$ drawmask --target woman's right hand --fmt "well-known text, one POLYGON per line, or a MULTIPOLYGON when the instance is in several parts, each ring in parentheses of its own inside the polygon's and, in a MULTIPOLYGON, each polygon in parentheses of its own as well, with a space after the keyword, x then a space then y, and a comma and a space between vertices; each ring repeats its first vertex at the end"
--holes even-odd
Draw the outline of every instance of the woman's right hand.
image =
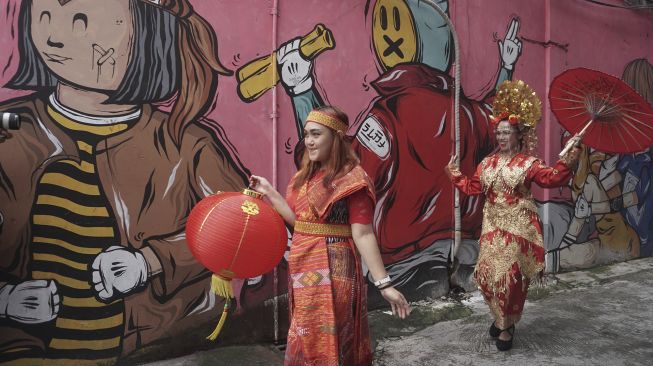
POLYGON ((456 154, 452 155, 448 164, 445 168, 445 171, 449 177, 460 174, 458 162, 458 156, 459 155, 456 154))
POLYGON ((274 191, 274 188, 269 182, 266 178, 260 176, 250 175, 249 182, 250 188, 264 195, 267 195, 274 191))
POLYGON ((380 290, 382 296, 390 303, 392 310, 393 315, 397 316, 402 319, 404 319, 411 313, 411 309, 409 304, 405 298, 402 293, 397 290, 392 286, 380 290))

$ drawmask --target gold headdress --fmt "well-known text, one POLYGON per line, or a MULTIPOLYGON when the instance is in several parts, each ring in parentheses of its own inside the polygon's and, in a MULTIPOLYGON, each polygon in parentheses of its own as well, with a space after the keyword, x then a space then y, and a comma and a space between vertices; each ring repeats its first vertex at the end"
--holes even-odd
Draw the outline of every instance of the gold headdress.
POLYGON ((535 92, 525 83, 521 80, 512 81, 506 80, 500 85, 493 103, 492 108, 493 114, 492 119, 495 124, 507 118, 512 125, 519 125, 522 127, 534 128, 540 119, 541 115, 541 103, 535 92))
POLYGON ((537 142, 537 136, 535 132, 535 128, 541 117, 541 103, 536 93, 525 83, 521 80, 511 81, 506 79, 499 87, 492 106, 493 114, 491 118, 492 125, 496 127, 499 122, 506 119, 511 125, 515 126, 524 133, 524 140, 526 149, 531 153, 535 151, 537 142))

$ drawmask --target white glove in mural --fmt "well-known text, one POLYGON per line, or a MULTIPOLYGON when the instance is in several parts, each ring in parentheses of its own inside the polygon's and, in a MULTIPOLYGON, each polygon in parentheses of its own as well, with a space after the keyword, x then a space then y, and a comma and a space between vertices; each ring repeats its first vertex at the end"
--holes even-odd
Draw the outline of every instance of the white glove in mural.
POLYGON ((581 195, 576 202, 575 211, 575 216, 578 218, 586 218, 590 216, 591 214, 591 207, 590 205, 585 198, 581 195))
POLYGON ((279 47, 277 51, 277 62, 280 70, 281 80, 290 95, 298 95, 310 89, 313 84, 312 73, 313 65, 312 61, 308 60, 301 56, 299 50, 301 38, 296 38, 279 47))
POLYGON ((134 252, 126 249, 120 246, 112 246, 107 249, 96 257, 91 266, 92 270, 92 280, 95 290, 100 298, 104 300, 108 300, 114 296, 114 290, 120 294, 126 294, 146 283, 148 274, 148 270, 146 261, 143 255, 139 251, 134 252))
POLYGON ((518 19, 516 18, 512 20, 506 35, 503 41, 501 40, 498 41, 499 52, 501 56, 502 63, 502 67, 508 70, 512 70, 517 59, 521 53, 522 43, 517 36, 520 24, 518 19))
POLYGON ((50 321, 56 318, 59 310, 60 298, 55 281, 51 280, 30 280, 14 285, 8 284, 0 289, 0 318, 8 318, 21 323, 30 324, 36 324, 50 321))

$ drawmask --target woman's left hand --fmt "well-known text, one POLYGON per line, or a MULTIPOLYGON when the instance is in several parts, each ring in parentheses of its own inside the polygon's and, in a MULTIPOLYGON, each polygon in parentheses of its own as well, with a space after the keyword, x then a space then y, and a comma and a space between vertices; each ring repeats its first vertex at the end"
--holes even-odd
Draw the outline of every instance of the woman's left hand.
POLYGON ((395 289, 395 288, 391 286, 381 290, 381 295, 390 303, 392 310, 393 314, 403 319, 410 314, 411 310, 410 306, 405 298, 402 293, 395 289))
POLYGON ((570 153, 570 161, 572 162, 576 162, 579 158, 582 151, 582 149, 577 145, 575 145, 572 149, 570 153))
POLYGON ((569 139, 565 147, 570 146, 572 147, 570 149, 566 156, 569 163, 573 163, 577 161, 579 157, 582 150, 581 147, 581 140, 582 136, 578 135, 576 135, 569 139))

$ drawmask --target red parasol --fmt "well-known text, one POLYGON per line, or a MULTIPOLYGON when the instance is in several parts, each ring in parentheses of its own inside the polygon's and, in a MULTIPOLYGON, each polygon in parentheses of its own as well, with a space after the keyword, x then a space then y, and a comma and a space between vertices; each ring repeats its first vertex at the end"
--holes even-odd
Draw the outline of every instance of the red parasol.
MULTIPOLYGON (((552 110, 559 121, 568 131, 581 137, 583 143, 600 151, 608 153, 631 153, 644 150, 653 144, 653 107, 633 89, 624 82, 617 78, 598 71, 582 68, 568 70, 557 76, 552 82, 549 95, 552 110)), ((568 145, 561 154, 561 157, 572 146, 568 145)))

